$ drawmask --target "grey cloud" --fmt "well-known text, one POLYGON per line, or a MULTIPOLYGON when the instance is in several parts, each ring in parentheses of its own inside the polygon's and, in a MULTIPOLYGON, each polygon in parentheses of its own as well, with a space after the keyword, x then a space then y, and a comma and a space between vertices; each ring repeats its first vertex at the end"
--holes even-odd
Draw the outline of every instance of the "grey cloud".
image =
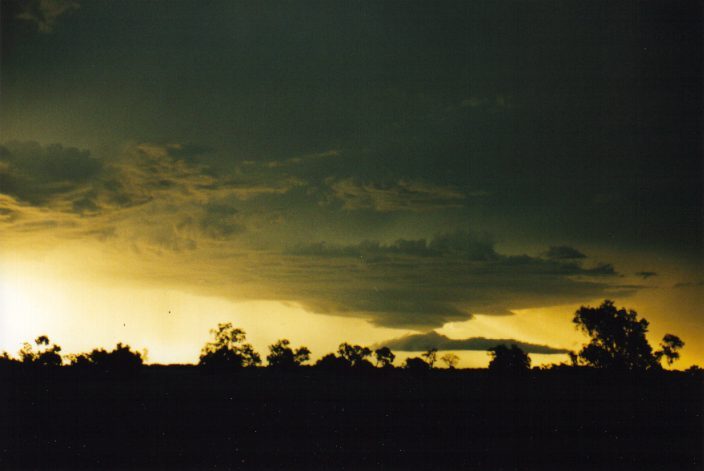
POLYGON ((700 287, 704 287, 704 280, 699 280, 701 281, 684 282, 680 282, 673 285, 673 288, 685 288, 700 287))
POLYGON ((106 162, 92 157, 88 151, 58 145, 42 146, 35 142, 10 142, 0 147, 0 218, 5 230, 26 232, 46 230, 50 227, 40 221, 51 220, 56 228, 76 228, 62 233, 66 237, 94 236, 100 240, 130 240, 132 245, 142 250, 159 251, 177 251, 196 250, 199 242, 226 241, 247 231, 247 216, 237 208, 237 202, 250 199, 265 193, 279 194, 290 190, 291 185, 275 183, 271 186, 244 176, 238 184, 213 174, 206 165, 198 163, 199 156, 209 151, 206 147, 179 144, 159 145, 146 143, 130 146, 116 159, 106 162), (105 233, 104 226, 113 228, 105 233))
POLYGON ((81 8, 79 2, 74 0, 27 0, 21 4, 21 9, 17 16, 18 19, 26 20, 35 24, 39 32, 46 33, 51 33, 54 29, 58 18, 70 11, 81 8))
POLYGON ((394 350, 410 352, 416 352, 425 351, 432 347, 441 350, 468 351, 486 351, 498 345, 510 345, 514 344, 527 353, 546 354, 557 354, 566 353, 570 350, 560 348, 556 348, 545 345, 535 344, 520 341, 513 339, 495 339, 480 337, 475 337, 460 339, 451 339, 434 331, 425 333, 408 335, 398 338, 378 343, 379 346, 386 346, 394 350))
POLYGON ((298 166, 339 156, 340 152, 337 150, 332 149, 327 151, 299 156, 281 160, 257 161, 244 161, 243 164, 250 167, 261 167, 271 169, 277 169, 298 166))
POLYGON ((466 195, 454 187, 438 185, 419 181, 402 179, 390 184, 362 183, 352 178, 336 179, 330 178, 326 182, 334 197, 343 202, 343 208, 350 210, 369 209, 381 212, 404 211, 423 211, 463 207, 466 195))
POLYGON ((658 275, 657 274, 656 272, 648 271, 641 271, 634 274, 644 279, 647 279, 658 275))
POLYGON ((487 235, 479 235, 462 232, 437 235, 429 242, 425 239, 411 240, 399 239, 390 244, 383 244, 377 241, 365 241, 352 245, 338 245, 321 242, 295 246, 287 251, 293 255, 301 255, 331 257, 365 257, 368 262, 380 259, 375 258, 386 255, 402 255, 422 257, 433 257, 448 256, 459 257, 469 260, 482 261, 497 260, 499 256, 494 249, 492 240, 487 235))
POLYGON ((198 162, 198 157, 211 151, 205 146, 173 144, 165 145, 142 143, 128 148, 118 159, 108 162, 92 157, 89 151, 55 144, 43 146, 35 142, 9 142, 0 147, 0 192, 31 204, 84 215, 96 215, 112 210, 139 206, 157 199, 188 201, 188 204, 206 203, 231 196, 241 200, 248 200, 262 195, 283 194, 304 184, 300 179, 293 177, 268 178, 263 174, 216 175, 211 168, 198 162))
POLYGON ((581 252, 573 247, 565 246, 551 246, 545 254, 547 258, 560 260, 563 259, 581 259, 586 258, 586 255, 581 252))

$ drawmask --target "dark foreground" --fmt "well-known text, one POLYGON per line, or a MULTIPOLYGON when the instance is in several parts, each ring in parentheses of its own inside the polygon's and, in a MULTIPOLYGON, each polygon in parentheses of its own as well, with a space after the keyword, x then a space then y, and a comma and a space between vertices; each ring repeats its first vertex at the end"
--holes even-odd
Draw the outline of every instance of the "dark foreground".
POLYGON ((592 371, 535 371, 521 378, 494 377, 483 371, 434 371, 428 374, 391 371, 348 372, 340 375, 307 369, 289 374, 262 369, 232 373, 207 373, 191 367, 147 367, 136 373, 117 375, 63 368, 55 371, 0 371, 2 386, 0 412, 0 469, 491 469, 702 469, 702 377, 676 373, 639 376, 607 375, 592 371))

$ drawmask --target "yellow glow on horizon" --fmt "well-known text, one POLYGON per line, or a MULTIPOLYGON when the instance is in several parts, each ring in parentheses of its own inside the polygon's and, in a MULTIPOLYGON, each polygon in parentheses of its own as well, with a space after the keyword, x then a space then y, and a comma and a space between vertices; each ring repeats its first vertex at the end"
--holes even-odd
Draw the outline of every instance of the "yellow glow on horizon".
MULTIPOLYGON (((268 351, 267 346, 281 338, 289 338, 294 345, 305 345, 312 349, 314 359, 335 350, 342 341, 367 345, 412 333, 407 330, 376 327, 359 318, 314 314, 294 305, 271 301, 237 302, 220 297, 206 296, 169 287, 95 274, 76 256, 70 264, 62 254, 30 259, 6 257, 0 261, 0 350, 15 355, 21 344, 44 334, 63 348, 63 353, 79 353, 98 347, 110 348, 118 342, 126 343, 136 350, 148 349, 151 363, 196 363, 201 347, 209 338, 209 330, 220 322, 231 322, 246 331, 248 339, 264 359, 268 351)), ((517 311, 513 316, 477 316, 467 321, 447 324, 437 331, 451 338, 483 337, 492 338, 514 338, 521 341, 577 350, 588 339, 573 327, 571 320, 575 305, 517 311)), ((663 334, 669 332, 681 336, 686 343, 681 359, 674 366, 682 369, 697 363, 704 354, 700 341, 702 329, 698 323, 675 322, 667 316, 667 307, 697 315, 696 295, 677 299, 677 292, 667 296, 653 290, 645 290, 631 299, 617 300, 617 304, 633 308, 651 322, 649 340, 655 348, 663 334)), ((485 367, 490 359, 485 352, 459 352, 461 367, 485 367)), ((567 361, 566 355, 531 355, 533 366, 567 361)), ((420 353, 397 352, 397 366, 406 358, 420 353)))
POLYGON ((54 342, 62 346, 62 353, 77 353, 100 347, 112 347, 119 341, 139 350, 148 349, 150 363, 196 363, 201 348, 209 339, 209 330, 221 322, 231 322, 247 331, 247 339, 264 358, 268 351, 267 346, 281 338, 289 338, 294 345, 306 345, 312 350, 314 358, 333 351, 344 341, 369 344, 402 335, 408 331, 374 327, 362 319, 313 314, 298 307, 271 301, 235 302, 221 298, 193 294, 173 289, 115 283, 111 280, 89 280, 62 272, 53 272, 43 263, 12 262, 2 264, 2 277, 0 281, 0 349, 15 354, 24 341, 31 341, 39 335, 46 334, 54 342))

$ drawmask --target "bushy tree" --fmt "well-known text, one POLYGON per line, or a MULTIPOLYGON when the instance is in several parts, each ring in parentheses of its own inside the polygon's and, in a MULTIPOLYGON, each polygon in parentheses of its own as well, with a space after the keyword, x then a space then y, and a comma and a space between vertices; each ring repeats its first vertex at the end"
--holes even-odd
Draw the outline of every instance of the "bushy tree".
POLYGON ((639 319, 636 311, 616 308, 613 301, 606 300, 598 307, 583 306, 575 312, 573 323, 591 338, 590 342, 584 346, 578 353, 572 356, 573 362, 597 368, 604 368, 622 370, 646 370, 660 367, 659 362, 661 358, 665 358, 670 364, 679 357, 678 351, 684 344, 678 337, 669 334, 664 337, 661 350, 657 352, 653 351, 646 337, 649 324, 646 319, 639 319))
POLYGON ((45 335, 41 335, 34 340, 37 347, 37 351, 34 350, 30 343, 25 342, 22 348, 19 352, 20 361, 24 364, 39 366, 61 366, 62 362, 62 358, 59 352, 61 351, 61 347, 55 344, 50 346, 50 339, 45 335))
POLYGON ((231 323, 219 323, 216 329, 211 329, 210 332, 214 338, 213 342, 209 342, 202 348, 199 360, 199 365, 207 367, 226 368, 254 367, 261 363, 261 358, 255 351, 251 344, 246 343, 246 334, 242 329, 234 328, 231 323))
POLYGON ((297 367, 309 360, 311 351, 304 346, 294 350, 290 347, 290 343, 288 339, 283 339, 269 346, 270 353, 267 357, 268 366, 276 368, 288 369, 297 367))
POLYGON ((377 367, 386 368, 393 368, 393 363, 395 359, 395 354, 388 347, 384 346, 379 348, 374 351, 374 355, 377 361, 377 367))
POLYGON ((440 360, 446 365, 448 369, 454 369, 458 363, 460 359, 459 356, 453 353, 447 353, 441 357, 440 360))
POLYGON ((489 350, 489 353, 492 358, 488 367, 490 371, 501 373, 521 373, 529 370, 531 363, 530 357, 520 348, 513 343, 510 348, 504 345, 498 345, 489 350))

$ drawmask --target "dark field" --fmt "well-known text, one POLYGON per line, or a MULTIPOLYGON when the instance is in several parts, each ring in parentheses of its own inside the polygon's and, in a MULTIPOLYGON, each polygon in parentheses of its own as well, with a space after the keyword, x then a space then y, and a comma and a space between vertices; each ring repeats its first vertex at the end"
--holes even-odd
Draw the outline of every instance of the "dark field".
POLYGON ((306 368, 291 373, 260 369, 215 374, 192 367, 151 367, 127 374, 111 374, 67 368, 52 370, 10 370, 2 372, 0 468, 5 469, 512 469, 702 469, 702 377, 681 373, 656 373, 642 376, 610 375, 585 370, 533 371, 521 378, 492 376, 484 370, 435 371, 417 375, 403 370, 332 373, 306 368))

